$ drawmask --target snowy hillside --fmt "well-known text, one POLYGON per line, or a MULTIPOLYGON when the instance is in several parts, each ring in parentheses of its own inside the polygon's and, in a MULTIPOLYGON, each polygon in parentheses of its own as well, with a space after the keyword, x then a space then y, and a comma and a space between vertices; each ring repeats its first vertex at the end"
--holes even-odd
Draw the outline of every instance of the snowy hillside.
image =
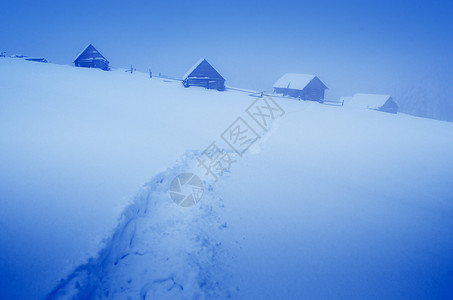
POLYGON ((178 82, 166 81, 137 72, 132 74, 119 70, 108 72, 5 58, 0 60, 0 268, 0 299, 102 299, 223 298, 260 299, 309 298, 450 299, 453 294, 453 123, 375 111, 274 98, 283 111, 264 130, 245 111, 259 99, 237 91, 220 92, 193 87, 186 89, 178 82), (203 179, 204 193, 199 204, 192 207, 182 207, 175 204, 167 191, 175 177, 188 171, 203 179), (206 173, 197 160, 214 141, 237 161, 217 181, 206 173), (260 136, 240 157, 222 137, 239 116, 260 136))

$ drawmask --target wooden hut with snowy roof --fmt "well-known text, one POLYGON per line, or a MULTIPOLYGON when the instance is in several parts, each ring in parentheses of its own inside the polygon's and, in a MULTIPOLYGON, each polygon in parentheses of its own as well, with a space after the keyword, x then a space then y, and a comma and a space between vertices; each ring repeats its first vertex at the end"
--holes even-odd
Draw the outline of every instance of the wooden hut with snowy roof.
POLYGON ((391 113, 397 113, 399 109, 399 106, 393 99, 390 95, 374 94, 369 94, 357 93, 350 97, 343 97, 340 99, 344 100, 344 106, 347 107, 369 109, 376 110, 391 113))
POLYGON ((184 87, 195 86, 199 86, 204 87, 208 89, 216 89, 220 91, 225 90, 225 80, 212 66, 206 59, 201 59, 189 69, 183 77, 183 83, 184 87))
POLYGON ((303 100, 320 101, 321 103, 324 99, 325 90, 329 88, 316 76, 314 75, 305 74, 287 73, 280 78, 273 86, 275 94, 279 94, 296 98, 299 98, 303 100))
POLYGON ((77 67, 94 68, 98 68, 104 70, 110 70, 109 65, 109 61, 91 44, 90 44, 82 51, 74 61, 75 66, 77 67))

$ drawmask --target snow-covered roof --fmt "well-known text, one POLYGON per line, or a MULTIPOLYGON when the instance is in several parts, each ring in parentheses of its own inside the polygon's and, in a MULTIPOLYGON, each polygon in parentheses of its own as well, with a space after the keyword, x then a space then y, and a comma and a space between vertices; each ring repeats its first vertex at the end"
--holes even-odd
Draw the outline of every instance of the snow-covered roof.
POLYGON ((357 93, 353 95, 355 96, 349 97, 343 97, 340 99, 344 99, 344 106, 358 108, 366 108, 377 109, 384 105, 391 97, 390 95, 378 94, 371 94, 357 93))
POLYGON ((199 60, 184 74, 183 79, 185 79, 189 77, 204 78, 215 78, 225 80, 217 71, 207 60, 203 58, 199 60))
POLYGON ((286 88, 293 89, 302 90, 317 76, 308 74, 286 73, 288 74, 283 75, 273 86, 273 88, 286 88))
POLYGON ((349 101, 354 97, 352 96, 342 96, 344 97, 340 97, 340 101, 344 101, 345 102, 349 101))
POLYGON ((74 60, 74 63, 88 48, 89 47, 93 45, 89 44, 84 48, 83 49, 79 54, 78 54, 74 60))
POLYGON ((187 78, 201 63, 202 62, 206 59, 202 58, 201 58, 183 75, 183 79, 187 78))

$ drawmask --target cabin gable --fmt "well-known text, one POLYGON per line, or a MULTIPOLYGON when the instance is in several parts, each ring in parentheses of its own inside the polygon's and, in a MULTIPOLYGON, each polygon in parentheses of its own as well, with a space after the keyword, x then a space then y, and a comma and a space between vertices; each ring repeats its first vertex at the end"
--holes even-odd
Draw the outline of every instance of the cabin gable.
POLYGON ((85 48, 85 49, 74 61, 74 65, 77 67, 94 68, 98 68, 104 70, 110 70, 109 65, 109 61, 91 44, 85 48))
POLYGON ((208 89, 216 89, 220 91, 225 90, 225 80, 212 66, 206 59, 202 59, 195 64, 183 77, 183 84, 185 87, 194 86, 199 86, 204 87, 208 89))
POLYGON ((280 78, 274 85, 274 93, 301 99, 304 100, 318 101, 320 102, 324 101, 325 90, 327 87, 317 76, 304 74, 295 74, 289 73, 280 78))
POLYGON ((380 107, 379 108, 380 111, 391 113, 397 113, 399 109, 399 108, 398 104, 394 101, 392 97, 388 97, 390 98, 380 107))

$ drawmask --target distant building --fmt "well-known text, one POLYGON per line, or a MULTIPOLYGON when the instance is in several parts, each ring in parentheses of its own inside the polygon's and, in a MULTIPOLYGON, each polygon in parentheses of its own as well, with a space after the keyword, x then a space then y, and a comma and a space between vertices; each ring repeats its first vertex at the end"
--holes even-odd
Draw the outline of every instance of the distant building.
POLYGON ((393 99, 390 95, 372 94, 366 94, 358 93, 351 97, 340 97, 344 102, 344 106, 347 107, 359 108, 376 110, 391 113, 397 113, 399 109, 398 105, 393 99))
POLYGON ((29 57, 25 58, 25 60, 30 61, 38 62, 47 63, 48 61, 43 57, 29 57))
POLYGON ((193 67, 189 69, 183 77, 183 84, 185 87, 194 86, 199 86, 204 87, 208 89, 216 89, 220 91, 225 90, 225 79, 208 63, 206 59, 200 59, 193 67))
POLYGON ((324 94, 327 87, 318 77, 314 75, 302 74, 288 73, 283 76, 273 85, 274 93, 301 99, 304 100, 318 101, 322 102, 324 99, 324 94))
POLYGON ((75 66, 77 67, 94 68, 98 68, 104 70, 110 70, 109 65, 109 61, 91 44, 90 43, 74 61, 75 66))
POLYGON ((14 54, 9 57, 14 58, 26 58, 27 56, 28 55, 18 54, 14 54))

